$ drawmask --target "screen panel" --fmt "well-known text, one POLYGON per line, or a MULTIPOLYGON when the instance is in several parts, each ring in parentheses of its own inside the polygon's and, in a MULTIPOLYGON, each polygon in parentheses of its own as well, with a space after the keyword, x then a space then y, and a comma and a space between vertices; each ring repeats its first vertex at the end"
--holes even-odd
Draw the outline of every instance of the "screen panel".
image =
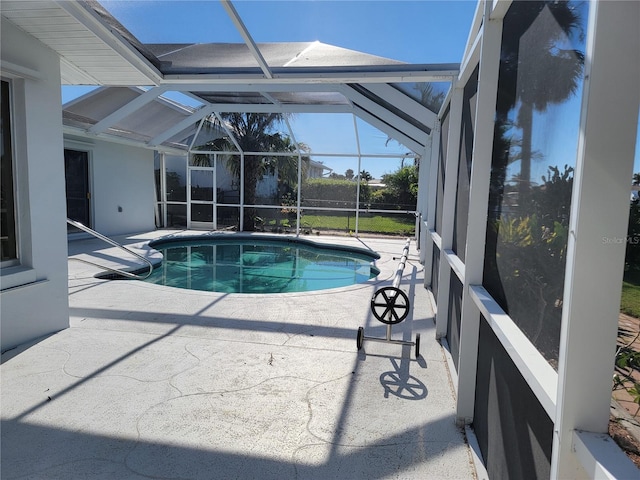
POLYGON ((458 369, 460 338, 462 299, 463 286, 456 274, 452 271, 450 275, 449 302, 447 328, 447 341, 449 345, 450 351, 456 370, 458 369))
POLYGON ((577 148, 583 79, 584 43, 589 2, 531 2, 513 2, 504 19, 488 212, 483 285, 554 368, 557 368, 559 349, 570 204, 577 148))
POLYGON ((473 425, 488 474, 489 478, 537 479, 549 478, 550 472, 554 424, 490 327, 485 318, 481 316, 480 323, 474 420, 473 425))
POLYGON ((441 231, 443 210, 444 186, 445 180, 445 171, 447 155, 447 145, 449 126, 449 117, 450 109, 448 106, 441 121, 440 146, 438 160, 437 185, 436 190, 436 208, 435 229, 439 234, 443 233, 441 231))
POLYGON ((455 216, 452 245, 452 249, 464 263, 465 253, 469 205, 469 194, 471 174, 474 133, 479 67, 476 67, 464 89, 459 161, 458 166, 458 177, 456 193, 455 216))
POLYGON ((439 275, 440 259, 440 251, 434 244, 433 248, 432 259, 432 266, 431 289, 435 299, 437 302, 438 288, 439 275))

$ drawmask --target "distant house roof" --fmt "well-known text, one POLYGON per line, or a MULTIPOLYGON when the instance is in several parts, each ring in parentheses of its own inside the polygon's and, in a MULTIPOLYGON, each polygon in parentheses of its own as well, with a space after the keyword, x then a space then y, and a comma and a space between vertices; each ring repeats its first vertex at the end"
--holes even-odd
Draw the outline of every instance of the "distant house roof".
POLYGON ((387 186, 386 185, 381 179, 372 179, 368 181, 367 184, 372 187, 379 187, 383 188, 387 186))

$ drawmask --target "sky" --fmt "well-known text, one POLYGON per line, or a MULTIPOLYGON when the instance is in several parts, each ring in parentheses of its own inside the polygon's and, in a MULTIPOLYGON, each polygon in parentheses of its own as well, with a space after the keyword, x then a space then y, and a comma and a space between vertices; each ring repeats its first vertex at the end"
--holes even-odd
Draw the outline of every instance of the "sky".
MULTIPOLYGON (((345 48, 409 63, 460 63, 476 5, 476 1, 431 1, 427 0, 397 1, 370 0, 352 1, 299 0, 291 1, 259 1, 235 0, 233 4, 256 43, 273 42, 317 41, 345 48)), ((173 43, 244 42, 219 0, 187 0, 167 1, 137 0, 101 0, 102 5, 143 43, 173 43)), ((290 119, 296 140, 309 146, 312 152, 358 154, 358 148, 352 114, 297 114, 290 119)), ((357 132, 362 154, 405 154, 408 150, 365 122, 357 120, 357 132)), ((364 159, 361 167, 377 178, 396 169, 400 160, 364 159)), ((315 158, 342 175, 348 167, 357 172, 356 159, 322 157, 315 158)), ((87 92, 86 88, 64 88, 63 103, 87 92)), ((193 105, 186 97, 174 97, 179 101, 193 105)))
MULTIPOLYGON (((262 0, 234 0, 233 4, 255 42, 274 42, 317 41, 345 48, 409 63, 457 63, 461 61, 477 2, 473 0, 411 0, 361 0, 357 1, 297 0, 284 1, 262 0)), ((243 43, 242 38, 219 1, 215 0, 99 0, 113 15, 143 43, 193 43, 224 42, 243 43)), ((353 154, 359 153, 353 116, 349 114, 297 114, 290 119, 296 140, 309 146, 312 152, 324 153, 335 152, 353 154)), ((403 154, 408 150, 365 122, 357 120, 357 133, 362 154, 403 154)), ((400 161, 365 158, 361 167, 377 178, 396 169, 400 161)), ((357 171, 357 164, 353 158, 315 157, 338 173, 344 173, 347 168, 357 171)), ((63 104, 86 92, 86 88, 65 88, 63 90, 63 104)), ((636 153, 635 171, 640 171, 640 148, 636 153)), ((180 102, 195 105, 189 98, 173 96, 180 102)))

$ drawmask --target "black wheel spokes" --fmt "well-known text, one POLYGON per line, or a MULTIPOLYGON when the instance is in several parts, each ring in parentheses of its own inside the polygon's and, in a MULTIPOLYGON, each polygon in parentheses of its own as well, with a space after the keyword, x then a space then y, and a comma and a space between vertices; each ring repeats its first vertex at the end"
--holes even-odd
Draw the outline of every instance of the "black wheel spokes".
POLYGON ((384 287, 376 292, 371 302, 372 310, 375 317, 380 321, 387 324, 394 324, 399 323, 406 318, 409 312, 409 300, 405 293, 400 289, 393 287, 384 287), (380 314, 380 308, 385 309, 380 314), (381 297, 383 301, 378 300, 378 297, 381 297))
MULTIPOLYGON (((365 339, 385 342, 398 343, 404 345, 414 345, 416 358, 420 357, 420 335, 417 334, 415 342, 409 342, 391 339, 391 326, 400 323, 408 316, 410 309, 410 302, 406 293, 397 287, 391 286, 387 286, 379 289, 375 292, 370 302, 371 312, 376 319, 387 325, 387 338, 364 337, 364 327, 359 327, 357 338, 357 347, 360 351, 365 339)), ((409 384, 410 396, 415 393, 409 384)))

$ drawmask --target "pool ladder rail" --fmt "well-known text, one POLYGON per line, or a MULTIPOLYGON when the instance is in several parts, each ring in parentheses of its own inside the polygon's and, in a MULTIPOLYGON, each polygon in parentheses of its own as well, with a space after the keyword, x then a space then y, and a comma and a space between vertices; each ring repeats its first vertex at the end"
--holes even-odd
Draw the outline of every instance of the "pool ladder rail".
POLYGON ((149 277, 153 271, 153 264, 148 259, 107 237, 77 221, 67 218, 67 223, 107 243, 120 249, 141 260, 146 264, 148 270, 145 275, 120 269, 113 268, 83 259, 70 257, 69 259, 91 265, 113 273, 119 276, 125 277, 130 279, 143 280, 149 277))
POLYGON ((417 334, 415 341, 408 341, 392 339, 392 325, 402 322, 408 315, 411 308, 410 302, 406 293, 399 288, 404 269, 408 258, 410 245, 410 239, 407 240, 391 286, 383 287, 377 290, 372 297, 370 306, 373 316, 387 326, 385 338, 372 337, 364 335, 364 327, 359 327, 356 338, 358 351, 362 349, 365 340, 411 346, 415 346, 415 356, 417 360, 420 356, 420 333, 417 334))

